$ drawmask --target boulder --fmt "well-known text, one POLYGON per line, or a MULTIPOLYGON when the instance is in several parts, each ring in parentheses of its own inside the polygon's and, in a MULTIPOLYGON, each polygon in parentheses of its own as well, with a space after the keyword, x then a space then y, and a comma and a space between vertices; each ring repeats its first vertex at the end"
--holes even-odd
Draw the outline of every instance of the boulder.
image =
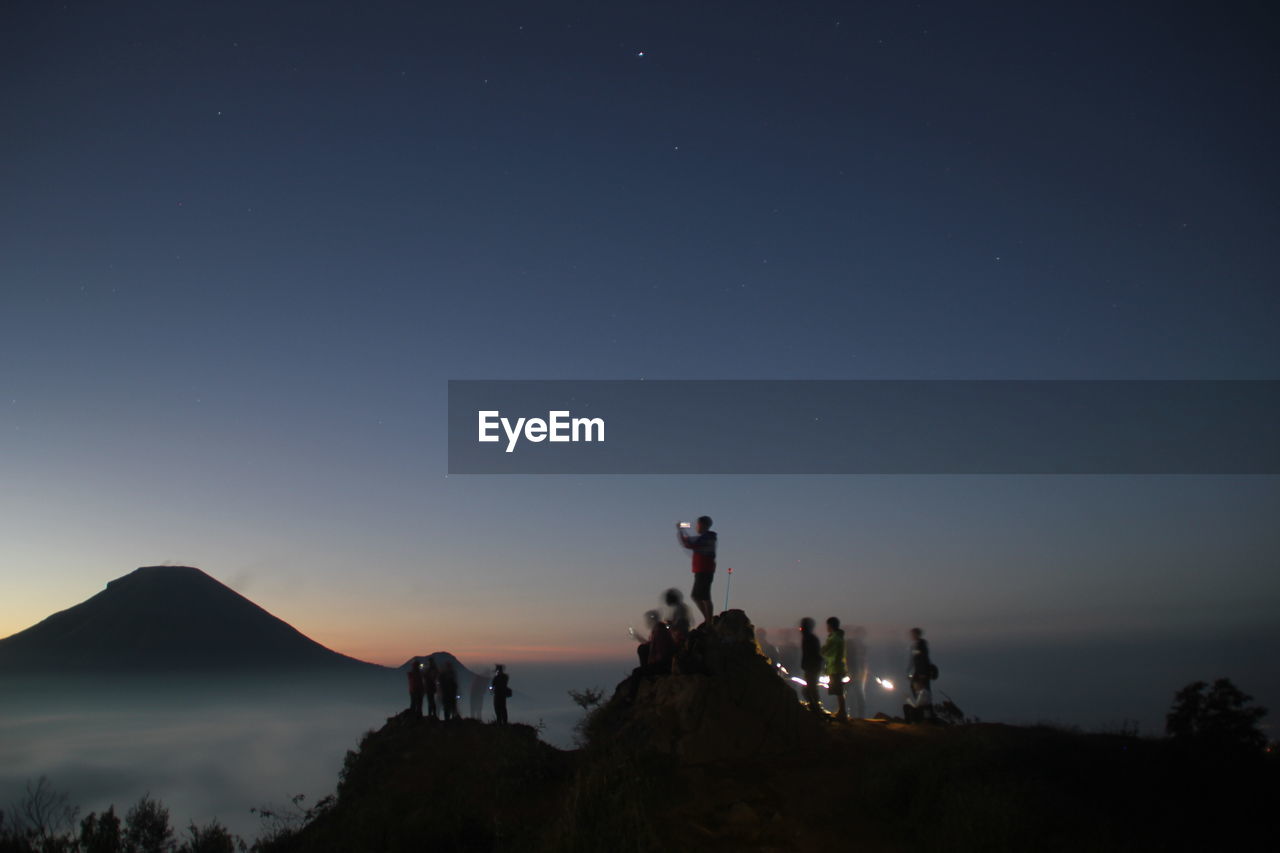
POLYGON ((685 648, 678 654, 671 675, 642 676, 631 701, 632 681, 624 681, 591 726, 593 738, 619 739, 630 746, 670 755, 685 764, 785 755, 822 737, 821 725, 802 706, 759 649, 751 621, 740 609, 721 613, 711 631, 694 630, 685 648))

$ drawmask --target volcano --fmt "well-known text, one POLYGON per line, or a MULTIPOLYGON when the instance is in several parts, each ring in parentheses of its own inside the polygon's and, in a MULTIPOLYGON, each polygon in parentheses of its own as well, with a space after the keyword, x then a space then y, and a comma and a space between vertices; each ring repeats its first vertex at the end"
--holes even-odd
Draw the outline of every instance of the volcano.
POLYGON ((0 674, 81 671, 112 672, 215 671, 314 671, 318 670, 377 671, 385 668, 343 655, 316 642, 199 569, 185 566, 148 566, 111 581, 98 594, 0 642, 0 674))

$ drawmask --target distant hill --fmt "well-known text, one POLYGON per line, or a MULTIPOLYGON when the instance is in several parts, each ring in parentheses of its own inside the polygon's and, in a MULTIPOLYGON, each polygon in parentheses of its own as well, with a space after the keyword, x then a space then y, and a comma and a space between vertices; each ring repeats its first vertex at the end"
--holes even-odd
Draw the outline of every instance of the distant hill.
POLYGON ((314 670, 377 671, 385 668, 351 658, 323 646, 195 567, 150 565, 109 582, 105 589, 82 603, 52 615, 32 627, 0 641, 0 674, 81 671, 105 672, 314 670))
MULTIPOLYGON (((415 656, 425 664, 428 660, 435 660, 437 667, 442 667, 447 662, 451 663, 460 679, 465 680, 482 676, 470 670, 465 666, 451 653, 444 651, 438 651, 433 653, 415 656)), ((415 658, 410 658, 398 667, 397 671, 406 672, 415 658)))

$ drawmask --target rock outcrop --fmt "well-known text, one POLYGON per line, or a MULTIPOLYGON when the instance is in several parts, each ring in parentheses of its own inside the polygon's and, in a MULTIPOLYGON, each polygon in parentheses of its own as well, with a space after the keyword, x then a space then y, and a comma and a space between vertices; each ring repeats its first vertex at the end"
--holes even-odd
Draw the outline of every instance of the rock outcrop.
POLYGON ((751 622, 742 610, 731 610, 718 615, 712 632, 694 632, 687 646, 677 654, 672 674, 642 676, 633 698, 630 678, 618 686, 610 700, 587 726, 591 739, 605 738, 626 744, 632 749, 650 749, 686 763, 747 759, 788 754, 822 737, 822 723, 799 704, 794 693, 779 677, 774 667, 760 651, 751 622))

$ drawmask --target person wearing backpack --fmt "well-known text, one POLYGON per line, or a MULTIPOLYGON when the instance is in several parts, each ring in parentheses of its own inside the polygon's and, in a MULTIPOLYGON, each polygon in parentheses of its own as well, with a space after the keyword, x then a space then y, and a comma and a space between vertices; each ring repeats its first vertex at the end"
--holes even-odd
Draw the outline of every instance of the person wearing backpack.
POLYGON ((910 630, 909 635, 911 639, 910 656, 907 675, 912 693, 911 698, 904 705, 904 718, 909 722, 918 722, 935 718, 931 695, 931 681, 937 678, 937 669, 931 660, 928 642, 923 637, 924 631, 917 627, 910 630))

